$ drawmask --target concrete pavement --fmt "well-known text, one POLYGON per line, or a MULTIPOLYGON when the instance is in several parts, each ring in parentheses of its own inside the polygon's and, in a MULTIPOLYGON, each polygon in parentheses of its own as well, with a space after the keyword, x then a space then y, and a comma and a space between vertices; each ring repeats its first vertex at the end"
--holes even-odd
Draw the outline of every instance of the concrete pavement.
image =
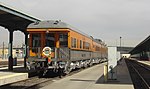
POLYGON ((48 85, 40 89, 134 89, 132 82, 130 78, 130 76, 125 63, 123 60, 122 64, 119 65, 122 66, 118 71, 118 75, 119 73, 117 80, 112 81, 112 80, 107 82, 109 83, 104 83, 103 78, 103 68, 104 64, 100 64, 84 70, 78 73, 71 76, 69 76, 59 80, 54 80, 54 83, 48 85), (124 79, 126 80, 122 81, 122 79, 124 79), (124 71, 125 72, 120 72, 120 71, 124 71), (124 78, 128 78, 126 79, 124 78), (121 69, 122 68, 124 69, 121 69), (124 73, 126 74, 123 74, 124 73), (121 76, 122 75, 124 76, 121 76))
POLYGON ((8 67, 4 67, 0 68, 0 86, 3 85, 4 85, 16 82, 28 79, 28 73, 26 73, 22 72, 24 68, 22 67, 24 66, 16 66, 13 68, 16 68, 12 71, 10 71, 9 72, 8 67), (18 71, 19 70, 21 71, 18 71))

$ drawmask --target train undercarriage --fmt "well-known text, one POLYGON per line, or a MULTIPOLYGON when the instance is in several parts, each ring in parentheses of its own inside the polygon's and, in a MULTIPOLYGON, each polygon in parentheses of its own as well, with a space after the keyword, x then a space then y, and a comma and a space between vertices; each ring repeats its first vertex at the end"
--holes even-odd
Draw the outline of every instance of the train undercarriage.
POLYGON ((107 61, 107 59, 98 53, 94 52, 86 51, 81 51, 71 50, 67 48, 56 48, 54 49, 55 53, 55 57, 51 59, 50 63, 48 60, 48 58, 28 58, 28 60, 27 65, 29 70, 35 70, 40 74, 38 75, 43 76, 49 71, 47 70, 52 70, 54 72, 62 74, 66 74, 65 75, 71 72, 72 70, 81 68, 85 68, 94 65, 92 64, 97 64, 102 62, 107 61), (56 53, 57 51, 57 55, 56 53))
POLYGON ((57 61, 51 61, 53 62, 49 63, 45 60, 46 61, 38 61, 30 62, 30 65, 28 62, 27 66, 28 64, 28 69, 31 70, 35 70, 39 73, 40 77, 41 75, 43 76, 49 71, 47 70, 52 70, 53 72, 58 73, 61 71, 64 76, 65 73, 65 75, 71 72, 72 70, 77 69, 89 67, 95 64, 97 64, 107 61, 106 59, 102 59, 96 58, 98 59, 91 59, 76 61, 68 62, 70 61, 61 61, 55 62, 57 61))

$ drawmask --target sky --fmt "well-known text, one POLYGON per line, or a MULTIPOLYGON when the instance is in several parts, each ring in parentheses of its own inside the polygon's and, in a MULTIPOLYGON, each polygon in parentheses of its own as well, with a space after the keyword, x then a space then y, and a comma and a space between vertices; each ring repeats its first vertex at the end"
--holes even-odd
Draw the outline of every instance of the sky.
MULTIPOLYGON (((95 38, 101 39, 109 46, 119 46, 120 44, 120 37, 122 37, 122 46, 127 46, 134 47, 150 35, 150 29, 149 31, 150 25, 150 0, 0 0, 0 2, 5 4, 24 13, 40 19, 43 20, 60 20, 67 23, 80 30, 83 32, 88 33, 86 34, 91 35, 95 38)), ((14 33, 14 45, 20 45, 25 42, 24 41, 24 34, 18 31, 14 33)), ((2 44, 4 41, 7 45, 8 39, 8 31, 2 27, 0 27, 0 39, 0 47, 2 44)))

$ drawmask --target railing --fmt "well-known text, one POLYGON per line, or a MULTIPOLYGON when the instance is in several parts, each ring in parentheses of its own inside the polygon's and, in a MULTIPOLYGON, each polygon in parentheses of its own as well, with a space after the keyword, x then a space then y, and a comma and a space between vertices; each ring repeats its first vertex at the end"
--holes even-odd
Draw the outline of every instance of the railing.
POLYGON ((58 51, 57 50, 58 54, 58 58, 61 59, 69 59, 69 48, 65 47, 63 48, 59 48, 57 49, 58 51))

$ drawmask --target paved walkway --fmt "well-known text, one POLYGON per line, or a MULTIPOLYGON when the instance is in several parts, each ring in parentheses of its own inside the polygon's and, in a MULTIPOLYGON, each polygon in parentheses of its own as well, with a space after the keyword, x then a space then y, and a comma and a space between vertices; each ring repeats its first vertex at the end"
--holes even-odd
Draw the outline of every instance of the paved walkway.
POLYGON ((22 67, 24 66, 16 66, 13 68, 16 68, 12 71, 10 71, 9 72, 8 67, 4 67, 0 68, 0 86, 3 85, 10 84, 8 83, 13 83, 19 81, 25 80, 28 79, 28 73, 24 71, 26 70, 22 67))
POLYGON ((129 73, 125 63, 123 59, 123 61, 119 63, 121 64, 117 66, 119 67, 115 67, 118 69, 117 76, 117 80, 110 81, 110 80, 106 83, 104 83, 103 78, 104 80, 103 75, 103 68, 104 64, 100 64, 84 70, 78 73, 71 76, 69 76, 59 80, 54 80, 55 82, 46 86, 40 89, 134 89, 129 73))

